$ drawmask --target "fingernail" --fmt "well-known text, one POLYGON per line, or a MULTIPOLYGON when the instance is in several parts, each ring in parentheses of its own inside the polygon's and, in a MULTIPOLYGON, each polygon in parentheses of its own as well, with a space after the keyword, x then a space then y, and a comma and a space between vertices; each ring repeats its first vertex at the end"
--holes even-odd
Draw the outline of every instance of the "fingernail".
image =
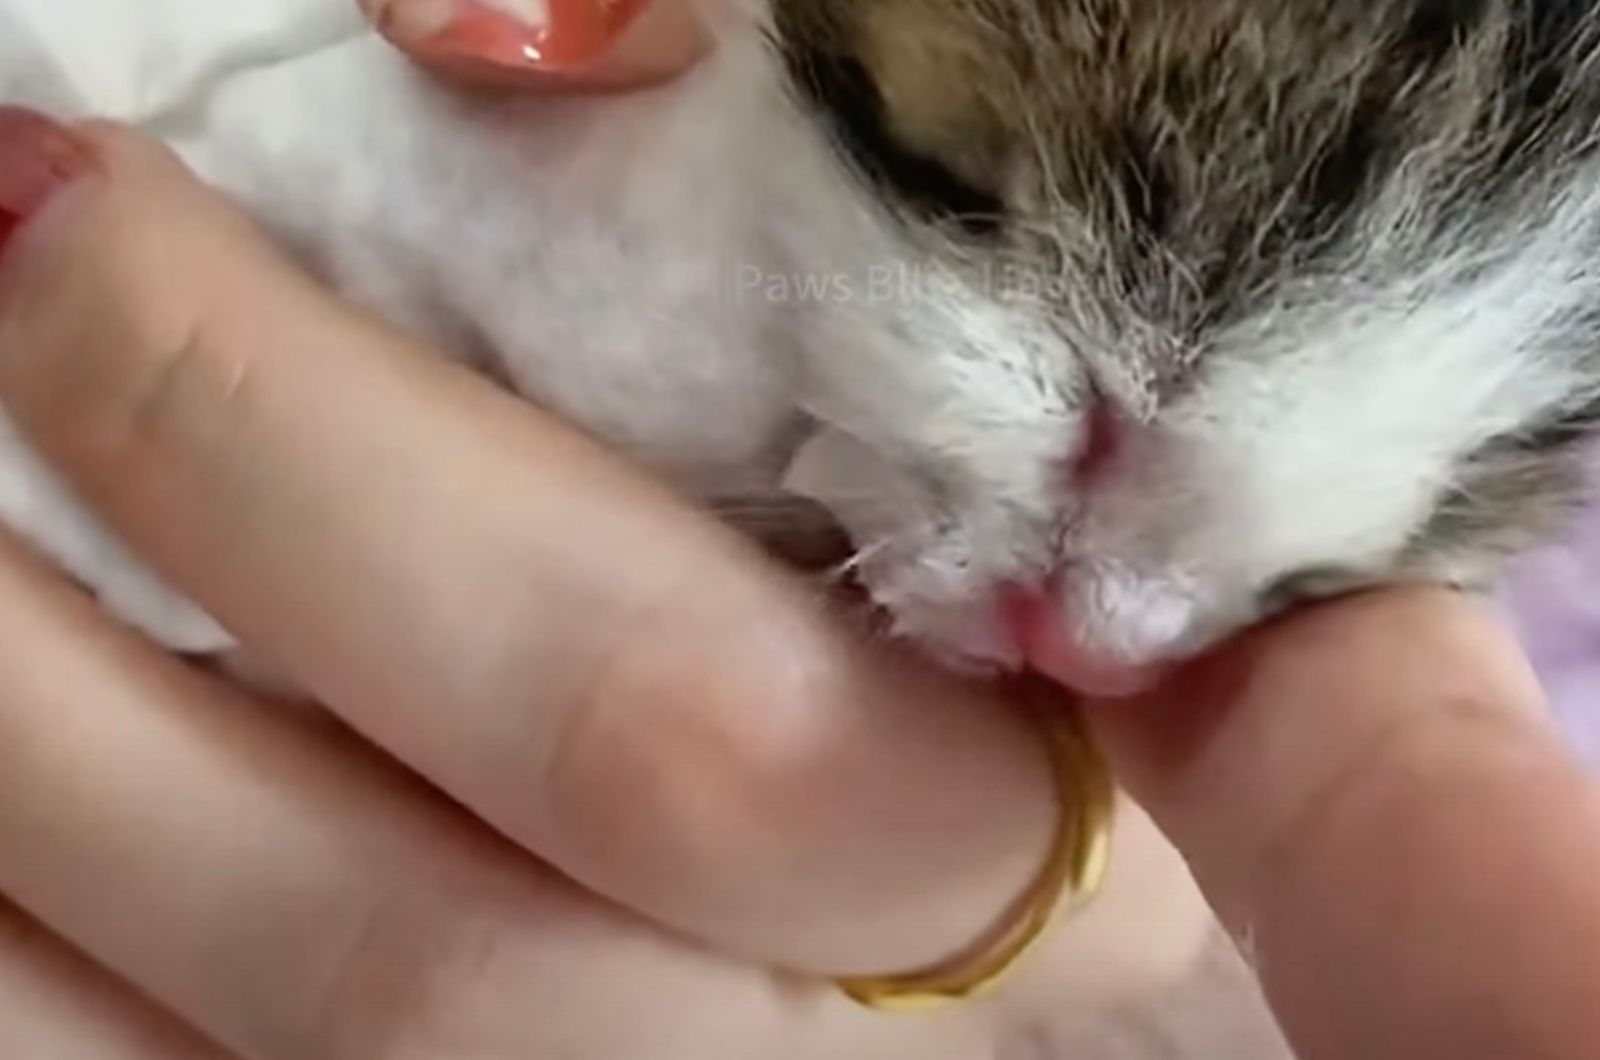
POLYGON ((443 58, 456 57, 466 61, 483 62, 504 68, 554 73, 587 68, 602 58, 648 5, 648 0, 457 0, 455 16, 424 43, 427 50, 443 58))
POLYGON ((0 257, 33 217, 59 192, 96 168, 96 160, 92 149, 68 129, 46 115, 21 107, 0 105, 0 257))

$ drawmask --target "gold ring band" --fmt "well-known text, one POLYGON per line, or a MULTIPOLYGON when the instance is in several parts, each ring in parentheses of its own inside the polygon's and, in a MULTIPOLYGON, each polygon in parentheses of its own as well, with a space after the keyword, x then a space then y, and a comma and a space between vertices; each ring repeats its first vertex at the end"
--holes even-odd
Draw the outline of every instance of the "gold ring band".
POLYGON ((1108 863, 1115 804, 1114 788, 1108 770, 1076 712, 1056 702, 1037 709, 1049 738, 1050 757, 1061 813, 1048 862, 1001 928, 966 954, 922 972, 901 975, 848 977, 835 980, 840 990, 856 1002, 882 1012, 919 1012, 969 999, 992 990, 1039 942, 1056 917, 1079 910, 1099 892, 1108 863))

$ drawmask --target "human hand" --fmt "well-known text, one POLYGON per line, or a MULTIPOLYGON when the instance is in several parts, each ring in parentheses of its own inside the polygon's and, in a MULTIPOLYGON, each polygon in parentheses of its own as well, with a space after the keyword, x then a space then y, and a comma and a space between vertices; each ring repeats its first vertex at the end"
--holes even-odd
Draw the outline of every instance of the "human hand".
POLYGON ((1600 785, 1569 757, 1544 710, 1536 682, 1511 636, 1472 600, 1440 589, 1369 593, 1264 627, 1182 673, 1143 701, 1103 705, 1092 714, 1103 744, 1126 782, 1185 853, 1211 903, 1251 956, 1277 1014, 1305 1059, 1588 1058, 1600 1051, 1600 1012, 1593 1003, 1600 976, 1600 785))
MULTIPOLYGON (((991 1014, 913 1023, 872 1018, 836 996, 821 976, 920 969, 986 935, 1044 863, 1059 809, 1033 725, 980 692, 867 642, 744 542, 523 403, 335 302, 283 262, 246 221, 150 142, 111 128, 68 133, 33 114, 0 110, 0 206, 10 240, 0 264, 0 394, 15 421, 125 537, 250 645, 325 701, 361 738, 263 706, 133 639, 13 545, 0 547, 0 895, 132 985, 117 1012, 147 996, 239 1055, 265 1057, 427 1055, 430 1047, 480 1055, 704 1056, 709 1042, 733 1055, 969 1056, 1015 1025, 991 1014)), ((1131 912, 1111 897, 1056 938, 1070 971, 1054 977, 1052 1000, 1116 994, 1152 947, 1116 928, 1131 912)), ((1177 878, 1166 847, 1128 831, 1117 871, 1134 880, 1177 878)), ((1182 891, 1138 899, 1138 917, 1192 909, 1182 891)), ((79 1011, 77 986, 61 987, 59 1006, 79 1011)), ((36 968, 38 945, 11 956, 36 968)))
MULTIPOLYGON (((948 1026, 865 1021, 813 982, 772 978, 674 941, 674 927, 756 960, 831 972, 916 966, 973 938, 1037 868, 1053 811, 1028 727, 976 694, 861 647, 756 556, 553 424, 326 300, 159 151, 107 133, 95 186, 78 185, 25 232, 0 284, 0 396, 128 535, 239 631, 321 692, 365 735, 527 848, 550 838, 611 905, 548 874, 355 744, 266 711, 131 642, 13 550, 0 559, 0 671, 10 676, 0 756, 0 891, 212 1035, 251 1055, 356 1055, 376 1037, 475 1034, 486 1055, 555 1042, 581 1056, 704 1054, 707 1025, 748 1052, 780 1042, 802 1056, 900 1048, 920 1058, 971 1053, 948 1026), (587 737, 547 784, 536 755, 574 716, 587 737), (333 976, 353 1000, 329 1012, 319 986, 333 976), (635 763, 636 788, 605 783, 635 763), (598 687, 584 662, 611 656, 598 687), (473 939, 486 947, 481 966, 460 953, 473 939)), ((1348 1018, 1354 1000, 1319 987, 1388 960, 1408 937, 1371 909, 1396 881, 1362 877, 1332 896, 1309 870, 1283 884, 1279 847, 1319 853, 1323 839, 1271 812, 1313 789, 1311 764, 1358 762, 1365 722, 1460 699, 1519 716, 1531 687, 1444 612, 1355 622, 1379 640, 1287 636, 1307 615, 1217 657, 1150 702, 1101 714, 1102 735, 1126 777, 1185 848, 1228 919, 1252 924, 1258 954, 1287 954, 1311 982, 1285 986, 1281 961, 1266 966, 1280 1009, 1301 1038, 1377 1027, 1396 1056, 1425 1055, 1401 1023, 1348 1018), (1339 713, 1281 710, 1311 669, 1340 697, 1353 690, 1329 678, 1380 672, 1386 688, 1353 729, 1318 729, 1339 713), (1439 635, 1411 672, 1382 656, 1355 667, 1398 629, 1439 635), (1373 930, 1296 934, 1323 902, 1355 897, 1342 911, 1373 930), (1475 693, 1439 687, 1440 674, 1458 675, 1475 693)), ((1580 821, 1589 789, 1549 744, 1552 786, 1521 814, 1565 825, 1580 821)), ((1583 1011, 1552 989, 1510 1015, 1570 1036, 1583 1011)), ((1505 934, 1461 932, 1462 908, 1442 901, 1427 928, 1503 942, 1505 934)), ((1511 932, 1526 912, 1506 890, 1484 921, 1511 932)), ((1565 827, 1555 830, 1575 876, 1595 861, 1565 827)), ((1401 810, 1442 806, 1429 785, 1400 785, 1401 810)), ((1059 950, 1093 965, 1097 951, 1069 930, 1059 950)), ((1583 930, 1582 910, 1562 909, 1550 931, 1583 930)), ((1442 852, 1469 861, 1501 850, 1490 843, 1442 852)), ((1452 1013, 1452 1005, 1414 1005, 1400 1014, 1452 1013)), ((1406 777, 1377 755, 1377 781, 1406 777)), ((1528 747, 1467 739, 1451 748, 1528 747)))

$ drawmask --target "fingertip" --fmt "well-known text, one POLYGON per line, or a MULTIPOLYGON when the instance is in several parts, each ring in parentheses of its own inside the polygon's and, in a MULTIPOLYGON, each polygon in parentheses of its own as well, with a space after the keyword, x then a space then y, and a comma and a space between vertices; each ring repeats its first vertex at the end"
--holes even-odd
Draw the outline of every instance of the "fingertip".
POLYGON ((46 114, 24 108, 0 106, 0 255, 14 271, 18 245, 23 244, 39 218, 64 192, 100 171, 102 163, 93 144, 46 114))
POLYGON ((167 176, 190 178, 189 170, 179 157, 165 142, 126 122, 103 118, 91 118, 72 123, 69 127, 76 136, 92 147, 110 172, 118 174, 133 171, 158 171, 167 176))
POLYGON ((22 107, 0 106, 0 253, 5 253, 7 287, 15 283, 15 273, 25 270, 24 251, 42 250, 72 226, 67 218, 57 218, 66 199, 73 203, 69 213, 77 219, 86 215, 92 202, 105 198, 105 193, 187 180, 198 187, 179 158, 163 143, 126 124, 101 119, 67 124, 47 114, 22 107))
POLYGON ((246 215, 195 176, 170 148, 133 127, 99 120, 68 125, 30 111, 0 113, 0 206, 24 202, 0 265, 0 392, 11 420, 51 462, 69 473, 81 463, 115 474, 136 456, 132 433, 154 427, 152 395, 169 393, 173 365, 193 365, 193 352, 217 353, 231 368, 256 349, 249 336, 266 314, 304 315, 303 285, 282 282, 295 275, 246 215), (38 192, 42 172, 50 187, 38 192))

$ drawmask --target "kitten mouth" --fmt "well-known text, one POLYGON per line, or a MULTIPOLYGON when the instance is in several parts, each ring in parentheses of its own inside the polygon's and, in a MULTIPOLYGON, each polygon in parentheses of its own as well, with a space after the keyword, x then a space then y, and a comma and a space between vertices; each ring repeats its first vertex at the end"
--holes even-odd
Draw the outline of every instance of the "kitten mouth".
POLYGON ((1110 699, 1130 698, 1148 691, 1159 684, 1167 669, 1159 664, 1136 664, 1088 652, 1066 639, 1050 639, 1029 645, 1026 656, 1031 668, 1042 676, 1071 691, 1087 696, 1110 699))
POLYGON ((1159 683, 1170 666, 1162 660, 1136 661, 1122 656, 1107 648, 1094 645, 1075 633, 1061 608, 1044 592, 1023 587, 1009 587, 1001 592, 999 607, 1001 619, 1028 668, 1064 688, 1085 696, 1113 699, 1127 698, 1147 691, 1159 683))

